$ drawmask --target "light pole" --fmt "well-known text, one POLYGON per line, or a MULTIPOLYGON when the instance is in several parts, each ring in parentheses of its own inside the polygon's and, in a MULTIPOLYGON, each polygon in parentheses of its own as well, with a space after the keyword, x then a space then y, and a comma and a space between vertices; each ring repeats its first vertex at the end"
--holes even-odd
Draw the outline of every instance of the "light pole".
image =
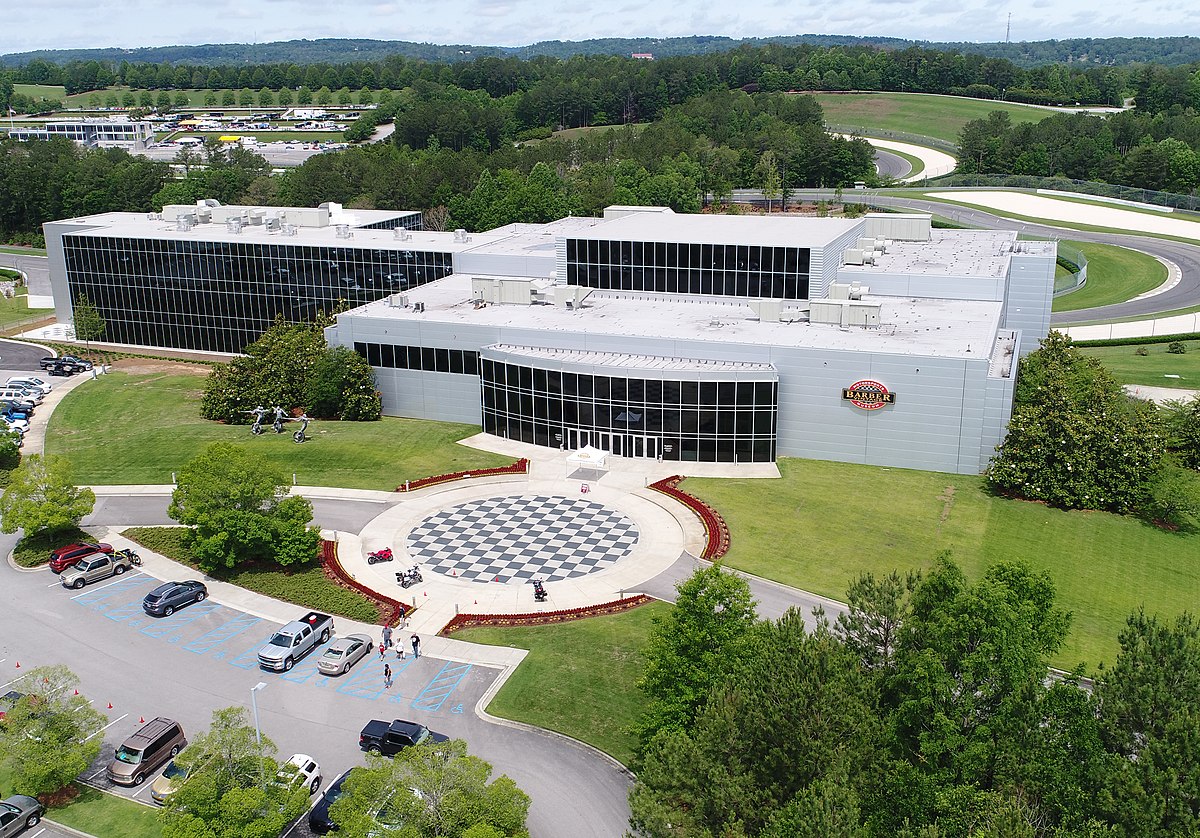
POLYGON ((260 765, 260 781, 265 783, 265 777, 263 759, 262 739, 256 700, 256 693, 268 685, 264 682, 260 682, 250 688, 253 715, 255 727, 256 740, 260 765))

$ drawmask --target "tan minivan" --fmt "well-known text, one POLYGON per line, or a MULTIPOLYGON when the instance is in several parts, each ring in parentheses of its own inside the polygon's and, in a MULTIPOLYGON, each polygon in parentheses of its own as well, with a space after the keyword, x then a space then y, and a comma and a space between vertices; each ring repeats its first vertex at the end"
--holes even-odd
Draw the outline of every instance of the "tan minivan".
POLYGON ((162 764, 176 755, 187 743, 182 727, 175 721, 161 717, 151 720, 116 749, 114 759, 107 768, 107 776, 110 781, 123 785, 139 785, 162 764))

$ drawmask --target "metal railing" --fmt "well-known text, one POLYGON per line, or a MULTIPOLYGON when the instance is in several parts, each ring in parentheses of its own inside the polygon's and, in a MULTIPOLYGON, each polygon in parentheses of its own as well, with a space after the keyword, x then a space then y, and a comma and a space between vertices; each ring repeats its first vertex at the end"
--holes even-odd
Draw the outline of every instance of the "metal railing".
POLYGON ((958 154, 958 147, 955 143, 932 137, 904 132, 887 130, 863 126, 854 126, 839 124, 826 123, 825 128, 831 132, 861 136, 888 139, 941 150, 957 158, 958 154))
POLYGON ((1184 212, 1200 212, 1200 196, 1152 190, 1098 182, 1076 180, 1059 177, 1044 177, 1023 175, 971 174, 955 172, 935 179, 938 187, 981 187, 1058 190, 1172 208, 1184 212))
POLYGON ((1078 249, 1058 241, 1057 248, 1057 255, 1060 262, 1067 262, 1076 267, 1068 276, 1055 278, 1053 294, 1055 297, 1063 295, 1079 289, 1085 285, 1087 278, 1088 261, 1085 255, 1078 249))

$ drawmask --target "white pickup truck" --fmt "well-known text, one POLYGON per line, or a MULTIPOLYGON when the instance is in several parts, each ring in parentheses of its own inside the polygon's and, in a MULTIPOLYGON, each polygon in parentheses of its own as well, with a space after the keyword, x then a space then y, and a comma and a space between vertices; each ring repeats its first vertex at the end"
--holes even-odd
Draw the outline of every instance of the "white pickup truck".
POLYGON ((319 645, 328 641, 333 634, 334 622, 330 615, 311 612, 300 619, 286 624, 272 636, 268 642, 258 653, 260 667, 275 671, 287 671, 292 669, 295 663, 319 645))

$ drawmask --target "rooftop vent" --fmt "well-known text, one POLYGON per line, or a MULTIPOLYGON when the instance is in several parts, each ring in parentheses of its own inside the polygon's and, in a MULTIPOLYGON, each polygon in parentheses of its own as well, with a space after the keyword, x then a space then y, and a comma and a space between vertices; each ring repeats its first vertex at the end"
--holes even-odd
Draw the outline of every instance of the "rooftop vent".
POLYGON ((228 233, 235 234, 240 234, 244 225, 243 219, 239 217, 234 217, 226 219, 226 229, 228 233))
POLYGON ((466 229, 455 229, 453 236, 453 241, 456 243, 466 243, 471 241, 471 237, 468 235, 466 229))
POLYGON ((339 239, 349 239, 353 238, 353 233, 350 232, 349 224, 337 224, 335 227, 335 237, 339 239))
POLYGON ((395 240, 406 241, 411 240, 411 233, 406 229, 402 227, 393 228, 393 236, 395 240))
POLYGON ((281 227, 282 236, 293 237, 298 234, 298 229, 297 225, 288 223, 283 223, 281 227))

